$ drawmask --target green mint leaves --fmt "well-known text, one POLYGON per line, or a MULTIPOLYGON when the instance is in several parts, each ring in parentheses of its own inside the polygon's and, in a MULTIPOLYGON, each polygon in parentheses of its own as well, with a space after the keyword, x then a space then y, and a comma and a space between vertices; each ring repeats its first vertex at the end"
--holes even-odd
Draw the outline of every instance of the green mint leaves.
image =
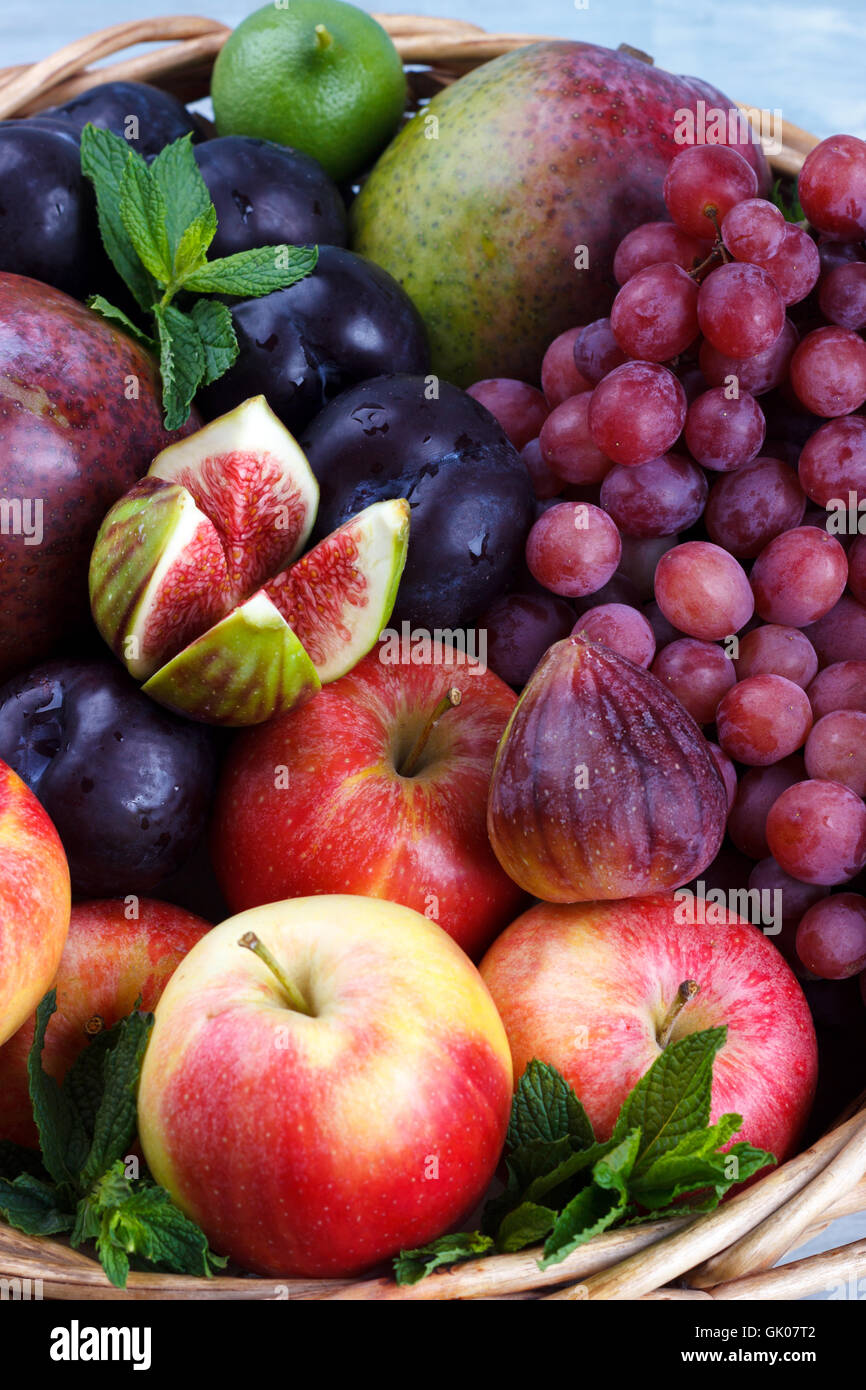
POLYGON ((725 1027, 695 1033, 667 1046, 624 1101, 610 1140, 597 1143, 584 1108, 557 1069, 535 1060, 527 1068, 516 1090, 506 1142, 507 1181, 504 1192, 487 1203, 482 1219, 483 1233, 449 1234, 418 1250, 403 1251, 394 1263, 397 1283, 414 1283, 440 1266, 479 1256, 516 1251, 544 1241, 540 1268, 556 1264, 595 1235, 611 1227, 713 1209, 733 1185, 742 1182, 776 1159, 742 1140, 723 1151, 743 1124, 741 1116, 726 1113, 713 1126, 709 1123, 714 1059, 727 1038, 725 1027))
POLYGON ((317 249, 283 245, 260 248, 209 261, 206 256, 217 229, 217 215, 194 156, 189 135, 164 148, 149 165, 122 137, 88 124, 81 135, 81 170, 94 186, 101 237, 111 262, 128 287, 140 310, 153 321, 149 332, 140 327, 123 311, 96 295, 88 301, 91 308, 124 329, 159 357, 166 429, 178 429, 186 422, 196 390, 218 379, 236 360, 238 346, 229 309, 217 300, 189 299, 191 295, 222 294, 254 298, 291 285, 311 273, 317 263, 317 249), (172 302, 181 294, 183 308, 172 302))
POLYGON ((807 225, 807 219, 799 199, 798 187, 796 181, 792 184, 789 180, 778 178, 774 183, 769 199, 782 213, 786 221, 807 225))
POLYGON ((56 1006, 56 991, 48 993, 37 1009, 34 1039, 28 1059, 30 1091, 41 1147, 41 1162, 31 1151, 4 1144, 0 1157, 0 1214, 13 1226, 30 1235, 69 1233, 73 1247, 93 1238, 106 1275, 119 1287, 125 1287, 132 1257, 175 1272, 208 1275, 226 1262, 211 1253, 203 1232, 174 1206, 168 1193, 150 1180, 127 1174, 127 1155, 136 1130, 136 1097, 139 1074, 154 1016, 137 1012, 92 1039, 70 1068, 61 1086, 43 1070, 41 1059, 46 1029, 56 1006))

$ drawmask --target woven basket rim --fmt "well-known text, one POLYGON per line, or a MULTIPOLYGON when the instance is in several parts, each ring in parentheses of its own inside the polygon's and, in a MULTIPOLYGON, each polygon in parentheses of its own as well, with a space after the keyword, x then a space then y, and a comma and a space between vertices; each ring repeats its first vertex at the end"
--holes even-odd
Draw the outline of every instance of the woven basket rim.
MULTIPOLYGON (((791 1299, 820 1290, 831 1280, 866 1274, 866 1240, 774 1269, 776 1260, 840 1216, 866 1209, 866 1097, 860 1097, 826 1136, 706 1217, 683 1217, 601 1235, 543 1274, 537 1267, 538 1249, 473 1261, 401 1289, 389 1278, 350 1280, 271 1279, 219 1275, 212 1279, 145 1273, 131 1273, 126 1292, 113 1288, 96 1260, 48 1238, 25 1236, 0 1222, 0 1278, 37 1281, 45 1296, 56 1299, 465 1299, 499 1297, 706 1299, 791 1299)), ((198 16, 175 15, 121 23, 85 36, 39 62, 0 70, 0 119, 45 109, 107 80, 142 80, 186 93, 206 94, 212 64, 231 30, 223 23, 198 16), (92 64, 142 43, 165 45, 101 67, 92 64)), ((375 14, 391 36, 405 64, 429 66, 443 84, 482 63, 527 44, 549 40, 551 36, 489 33, 469 21, 406 14, 375 14)), ((794 175, 818 138, 784 121, 780 150, 768 151, 768 160, 778 174, 794 175)))

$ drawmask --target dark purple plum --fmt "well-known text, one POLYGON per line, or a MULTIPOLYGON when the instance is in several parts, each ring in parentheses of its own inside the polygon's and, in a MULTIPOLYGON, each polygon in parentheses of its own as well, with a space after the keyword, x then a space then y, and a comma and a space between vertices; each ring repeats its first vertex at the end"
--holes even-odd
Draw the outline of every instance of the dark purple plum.
POLYGON ((80 146, 79 134, 70 126, 69 122, 60 117, 44 113, 40 113, 25 117, 15 117, 0 121, 0 134, 14 127, 23 127, 27 129, 37 129, 46 130, 62 135, 77 146, 80 146))
POLYGON ((103 660, 50 661, 0 686, 0 756, 29 785, 55 823, 69 860, 74 894, 104 896, 149 892, 184 865, 202 836, 215 782, 216 754, 211 731, 171 715, 148 699, 119 664, 103 660))
POLYGON ((551 593, 532 593, 514 592, 495 600, 478 621, 479 630, 486 632, 487 664, 502 679, 518 690, 526 684, 542 656, 554 643, 567 637, 574 628, 576 617, 575 609, 567 600, 551 593))
POLYGON ((79 298, 96 287, 91 282, 100 248, 92 191, 81 173, 78 143, 58 132, 25 120, 0 124, 0 270, 38 279, 79 298))
POLYGON ((521 457, 491 413, 470 395, 443 381, 432 399, 431 377, 389 374, 355 385, 329 404, 311 424, 302 442, 322 490, 315 533, 322 537, 373 502, 405 496, 411 507, 409 553, 390 625, 406 620, 429 629, 469 625, 511 585, 535 514, 531 480, 521 457))
POLYGON ((40 113, 65 120, 79 135, 88 122, 128 139, 130 147, 145 157, 157 154, 164 146, 191 132, 194 141, 200 138, 199 125, 179 99, 146 83, 116 81, 98 85, 60 105, 40 113))
POLYGON ((270 141, 245 136, 226 136, 202 143, 195 149, 196 160, 217 212, 218 228, 208 253, 212 259, 259 247, 283 244, 322 244, 344 246, 347 238, 346 209, 338 189, 316 160, 305 154, 270 141))
POLYGON ((200 394, 196 401, 211 418, 225 412, 260 392, 292 432, 297 433, 332 399, 349 386, 384 372, 425 372, 429 361, 426 331, 408 295, 387 272, 345 248, 321 245, 315 272, 288 288, 233 304, 232 313, 240 354, 230 371, 200 394))

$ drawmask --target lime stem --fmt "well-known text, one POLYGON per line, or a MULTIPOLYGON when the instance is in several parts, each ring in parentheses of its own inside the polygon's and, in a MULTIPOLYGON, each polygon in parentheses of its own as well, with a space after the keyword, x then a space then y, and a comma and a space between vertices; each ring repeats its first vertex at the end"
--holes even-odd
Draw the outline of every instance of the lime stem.
POLYGON ((403 765, 399 775, 406 777, 411 777, 415 771, 418 763, 432 731, 444 714, 451 708, 458 706, 462 700, 462 692, 455 687, 451 687, 437 704, 426 723, 403 765))
POLYGON ((662 1050, 668 1045, 677 1019, 683 1008, 699 991, 700 987, 698 983, 693 980, 686 980, 680 984, 675 999, 668 1012, 657 1034, 658 1045, 662 1050))
POLYGON ((333 38, 324 24, 317 24, 315 27, 316 45, 319 50, 323 51, 331 47, 333 42, 333 38))
POLYGON ((239 939, 238 944, 248 949, 258 956, 268 967, 277 980, 285 994, 292 1010, 312 1017, 311 1011, 302 994, 287 976, 269 949, 259 939, 254 932, 249 931, 239 939))

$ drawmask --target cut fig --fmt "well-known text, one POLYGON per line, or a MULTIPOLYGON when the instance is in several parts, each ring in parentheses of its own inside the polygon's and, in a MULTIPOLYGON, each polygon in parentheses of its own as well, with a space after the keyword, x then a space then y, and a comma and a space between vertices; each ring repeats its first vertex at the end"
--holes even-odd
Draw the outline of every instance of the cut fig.
POLYGON ((314 666, 299 640, 263 590, 258 592, 185 648, 146 682, 144 692, 171 710, 197 720, 234 727, 256 724, 289 710, 311 698, 322 687, 314 666))
POLYGON ((376 642, 391 613, 407 556, 410 515, 409 503, 403 499, 393 499, 371 505, 328 536, 291 567, 265 585, 265 590, 305 647, 323 684, 333 681, 350 671, 376 642))
POLYGON ((148 474, 183 485, 218 531, 224 547, 230 587, 235 604, 242 601, 301 554, 314 524, 319 494, 318 483, 300 446, 271 410, 263 396, 256 396, 162 451, 153 462, 148 474))
POLYGON ((89 585, 94 622, 104 639, 136 679, 145 680, 193 639, 231 611, 232 598, 223 546, 217 531, 184 487, 146 476, 112 507, 100 528, 90 564, 89 585))
POLYGON ((312 530, 319 488, 301 450, 259 396, 160 453, 148 474, 114 505, 101 526, 89 566, 93 619, 107 643, 155 700, 192 718, 225 724, 256 724, 290 708, 351 669, 373 645, 390 617, 407 554, 410 508, 403 498, 374 503, 297 560, 312 530))

